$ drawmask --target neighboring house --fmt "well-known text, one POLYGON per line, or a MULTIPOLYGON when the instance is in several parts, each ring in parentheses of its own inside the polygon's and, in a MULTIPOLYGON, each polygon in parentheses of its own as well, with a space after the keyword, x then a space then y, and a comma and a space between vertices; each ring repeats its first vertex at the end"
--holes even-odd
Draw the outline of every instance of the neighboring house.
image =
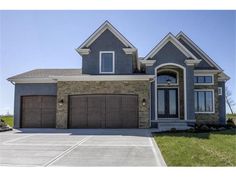
POLYGON ((82 69, 38 69, 14 76, 7 80, 15 84, 15 99, 14 122, 15 128, 33 128, 37 127, 48 128, 137 128, 159 128, 166 126, 172 127, 185 126, 199 121, 219 123, 225 124, 225 83, 229 78, 218 65, 189 38, 181 31, 176 37, 170 33, 165 36, 144 58, 138 57, 137 49, 116 29, 107 20, 79 47, 75 50, 82 56, 82 69))

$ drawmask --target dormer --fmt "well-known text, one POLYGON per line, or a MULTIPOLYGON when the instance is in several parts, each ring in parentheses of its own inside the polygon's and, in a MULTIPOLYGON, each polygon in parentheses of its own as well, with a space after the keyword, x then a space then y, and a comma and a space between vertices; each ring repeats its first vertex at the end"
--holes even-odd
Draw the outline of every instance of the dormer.
POLYGON ((82 57, 82 74, 91 74, 95 75, 100 74, 104 75, 111 74, 117 74, 126 75, 131 74, 137 71, 138 66, 137 61, 137 50, 122 34, 107 21, 106 21, 80 46, 76 50, 82 57))

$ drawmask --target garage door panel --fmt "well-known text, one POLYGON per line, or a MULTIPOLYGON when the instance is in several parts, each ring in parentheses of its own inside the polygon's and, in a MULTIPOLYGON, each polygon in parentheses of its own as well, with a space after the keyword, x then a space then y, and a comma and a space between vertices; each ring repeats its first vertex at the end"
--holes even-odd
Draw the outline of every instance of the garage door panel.
POLYGON ((119 95, 108 95, 110 96, 106 96, 106 128, 118 128, 122 127, 122 117, 120 116, 121 106, 121 96, 119 95))
POLYGON ((56 109, 56 97, 54 96, 42 96, 42 101, 41 99, 42 103, 41 101, 42 108, 46 108, 47 109, 51 108, 52 109, 56 109))
POLYGON ((138 127, 138 123, 137 116, 138 118, 137 111, 138 113, 137 106, 138 101, 137 96, 122 96, 122 105, 121 112, 123 119, 123 127, 126 128, 133 128, 138 127))
POLYGON ((56 116, 56 110, 54 109, 43 109, 41 113, 41 118, 42 128, 55 128, 56 116))
POLYGON ((133 111, 124 111, 123 113, 122 111, 123 123, 123 127, 126 128, 137 128, 138 126, 137 117, 136 119, 137 115, 137 112, 135 111, 131 112, 133 111))
POLYGON ((36 109, 40 108, 41 104, 41 98, 39 97, 25 96, 27 97, 22 97, 24 98, 22 102, 22 107, 23 109, 27 109, 38 108, 36 109))
POLYGON ((138 128, 138 101, 137 96, 133 95, 81 95, 79 96, 70 96, 69 117, 69 127, 72 128, 138 128))
POLYGON ((54 96, 23 96, 22 99, 21 119, 21 127, 24 128, 55 128, 56 116, 56 97, 54 96))
POLYGON ((23 122, 22 120, 22 127, 25 128, 40 128, 41 126, 41 113, 40 109, 31 109, 30 112, 27 108, 26 110, 23 110, 22 113, 23 117, 22 115, 23 122))
POLYGON ((91 128, 105 128, 105 97, 100 95, 89 95, 88 98, 88 127, 91 128))
POLYGON ((70 122, 69 126, 72 128, 86 128, 88 124, 87 117, 87 97, 81 96, 74 96, 70 97, 70 122))
POLYGON ((41 112, 42 110, 41 117, 42 128, 51 128, 55 127, 56 117, 56 97, 54 96, 42 96, 42 104, 41 102, 42 107, 41 112))

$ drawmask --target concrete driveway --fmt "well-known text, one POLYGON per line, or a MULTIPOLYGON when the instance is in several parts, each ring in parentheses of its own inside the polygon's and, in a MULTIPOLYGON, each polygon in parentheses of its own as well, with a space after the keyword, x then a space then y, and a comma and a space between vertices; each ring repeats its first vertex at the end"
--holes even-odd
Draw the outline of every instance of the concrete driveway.
POLYGON ((165 163, 161 155, 159 150, 153 141, 149 130, 145 129, 69 129, 62 130, 58 129, 22 129, 9 132, 0 132, 0 165, 3 166, 165 166, 165 163))

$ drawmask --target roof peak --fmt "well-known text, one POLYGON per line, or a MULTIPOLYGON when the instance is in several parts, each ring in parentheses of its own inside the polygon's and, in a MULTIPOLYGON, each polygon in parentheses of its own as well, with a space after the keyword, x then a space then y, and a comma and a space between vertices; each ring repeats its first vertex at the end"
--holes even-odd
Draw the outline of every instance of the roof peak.
POLYGON ((171 42, 181 51, 183 52, 183 54, 189 58, 192 58, 197 61, 198 59, 187 49, 183 46, 171 32, 169 32, 153 49, 145 56, 144 60, 148 60, 146 59, 151 58, 163 47, 164 47, 166 43, 170 41, 171 42))
POLYGON ((136 47, 134 47, 134 45, 129 42, 118 30, 107 20, 101 25, 100 26, 97 30, 94 30, 96 31, 83 42, 76 50, 79 51, 79 49, 87 48, 101 35, 104 31, 108 29, 110 31, 124 44, 127 48, 132 48, 136 49, 136 47))
POLYGON ((215 63, 215 61, 210 58, 198 45, 193 42, 191 38, 186 35, 183 31, 180 31, 176 36, 176 37, 178 40, 182 37, 188 44, 192 48, 198 53, 204 57, 205 57, 205 61, 212 66, 215 66, 218 70, 223 71, 223 70, 219 65, 215 63))

